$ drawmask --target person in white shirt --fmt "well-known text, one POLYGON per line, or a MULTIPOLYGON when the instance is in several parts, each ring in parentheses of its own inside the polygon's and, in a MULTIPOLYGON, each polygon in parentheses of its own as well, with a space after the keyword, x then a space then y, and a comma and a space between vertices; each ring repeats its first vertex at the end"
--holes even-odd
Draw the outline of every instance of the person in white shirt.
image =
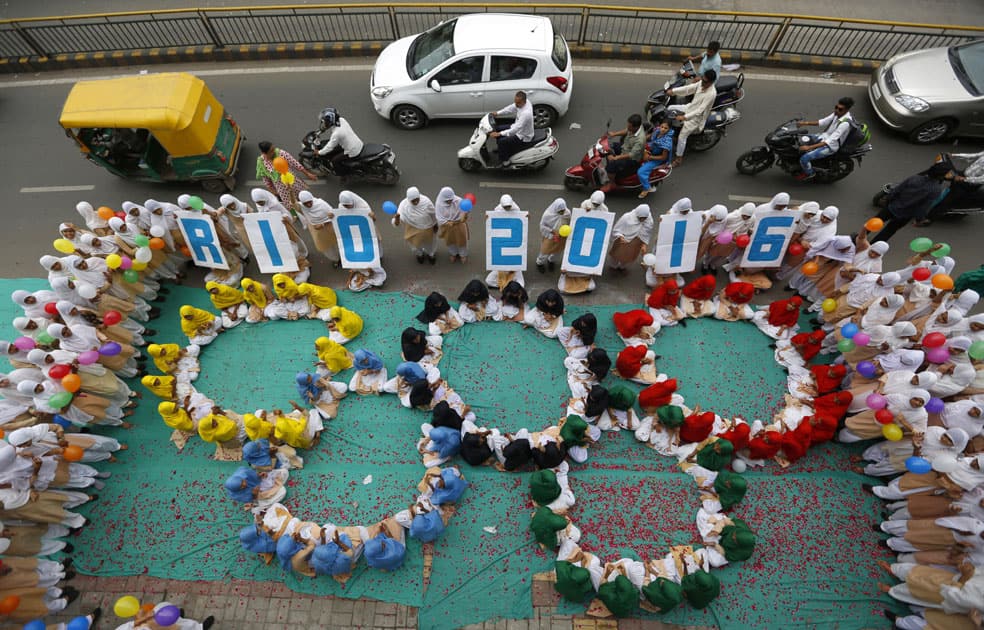
POLYGON ((532 144, 534 133, 533 107, 528 101, 526 93, 519 90, 515 95, 513 103, 496 112, 491 112, 495 116, 515 116, 515 121, 510 126, 500 125, 497 131, 492 132, 491 136, 498 139, 498 149, 500 162, 504 164, 516 153, 532 144))
POLYGON ((852 117, 849 111, 855 101, 850 97, 844 97, 838 100, 833 112, 826 117, 817 121, 801 121, 797 123, 797 127, 814 126, 824 127, 824 131, 818 135, 804 136, 804 142, 800 145, 799 149, 802 154, 800 160, 802 171, 796 178, 801 181, 812 179, 815 174, 811 164, 813 160, 819 159, 836 153, 849 132, 852 117))
POLYGON ((702 76, 701 81, 682 87, 666 90, 666 94, 682 96, 693 94, 693 100, 689 103, 681 114, 677 115, 676 119, 684 123, 678 135, 675 160, 671 163, 674 168, 681 164, 689 135, 703 130, 707 119, 713 107, 717 94, 715 86, 717 75, 713 70, 706 70, 702 76))
POLYGON ((405 199, 399 204, 396 215, 392 220, 392 224, 397 227, 404 223, 404 239, 410 247, 416 258, 418 263, 422 264, 426 261, 432 265, 436 264, 436 243, 437 223, 435 206, 430 198, 421 194, 418 188, 412 186, 407 189, 405 199))
POLYGON ((357 157, 364 148, 364 144, 347 121, 347 120, 340 116, 335 108, 331 107, 323 109, 320 116, 322 131, 327 131, 330 135, 327 143, 318 151, 319 155, 327 157, 332 163, 335 174, 342 175, 348 173, 343 164, 345 160, 357 157))

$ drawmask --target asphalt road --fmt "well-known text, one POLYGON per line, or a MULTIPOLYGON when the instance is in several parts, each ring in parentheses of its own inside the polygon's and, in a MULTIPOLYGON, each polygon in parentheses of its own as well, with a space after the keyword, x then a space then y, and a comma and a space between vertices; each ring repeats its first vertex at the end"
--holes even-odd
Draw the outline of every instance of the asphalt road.
MULTIPOLYGON (((452 185, 459 194, 474 192, 480 211, 492 209, 501 193, 509 192, 522 208, 531 212, 531 228, 537 225, 542 210, 558 195, 577 205, 585 196, 560 189, 565 169, 576 162, 601 133, 608 117, 620 126, 628 114, 640 110, 648 93, 672 72, 667 64, 579 63, 571 111, 553 128, 561 146, 556 161, 540 174, 528 176, 491 172, 467 175, 457 168, 456 151, 467 142, 475 121, 440 121, 419 132, 400 131, 374 113, 368 97, 369 58, 330 63, 188 66, 181 69, 199 72, 249 135, 236 194, 246 200, 259 140, 268 139, 288 150, 298 151, 300 138, 316 124, 316 113, 329 103, 339 108, 365 141, 385 141, 394 147, 403 176, 397 187, 353 186, 377 209, 387 198, 399 202, 407 185, 415 185, 432 197, 444 185, 452 185)), ((827 80, 819 75, 749 69, 741 120, 730 127, 730 134, 708 153, 691 155, 648 201, 656 213, 664 211, 681 196, 690 196, 696 207, 705 208, 719 202, 733 208, 748 200, 763 200, 784 189, 796 200, 812 200, 841 208, 841 233, 851 233, 872 214, 868 201, 880 186, 926 167, 938 151, 952 149, 953 143, 926 147, 914 146, 880 126, 866 99, 866 76, 842 75, 827 80), (816 119, 828 113, 836 99, 844 94, 856 98, 855 117, 871 123, 874 151, 850 177, 830 186, 801 183, 774 169, 753 177, 738 175, 733 164, 738 154, 761 142, 766 132, 794 114, 816 119)), ((38 276, 38 256, 49 252, 59 221, 79 221, 73 205, 80 199, 117 208, 125 200, 174 199, 183 192, 201 193, 192 186, 140 184, 121 180, 85 162, 57 124, 60 108, 73 82, 82 76, 106 76, 106 71, 45 75, 0 81, 0 133, 5 145, 5 177, 0 184, 0 197, 5 201, 5 246, 0 249, 0 275, 7 277, 38 276), (58 187, 92 187, 64 192, 58 187)), ((450 264, 442 254, 436 267, 419 267, 402 242, 401 232, 382 220, 378 224, 387 254, 383 262, 390 276, 386 289, 425 293, 436 288, 454 297, 467 280, 484 273, 484 218, 476 213, 472 226, 475 240, 468 265, 450 264)), ((980 265, 980 219, 940 223, 926 229, 907 228, 895 237, 888 264, 902 265, 909 239, 922 235, 950 243, 960 263, 957 272, 980 265)), ((645 288, 641 268, 620 279, 602 278, 598 292, 578 301, 601 303, 638 302, 645 288)), ((540 275, 535 268, 525 274, 531 295, 556 283, 556 274, 540 275)), ((329 269, 315 254, 315 281, 339 285, 344 273, 329 269)), ((312 192, 334 203, 340 188, 335 180, 316 184, 312 192)), ((609 207, 620 214, 636 206, 635 196, 610 200, 609 207)), ((981 142, 959 141, 960 150, 981 150, 981 142)), ((533 256, 539 240, 533 237, 530 250, 533 256)), ((209 203, 217 204, 216 196, 202 195, 209 203)))

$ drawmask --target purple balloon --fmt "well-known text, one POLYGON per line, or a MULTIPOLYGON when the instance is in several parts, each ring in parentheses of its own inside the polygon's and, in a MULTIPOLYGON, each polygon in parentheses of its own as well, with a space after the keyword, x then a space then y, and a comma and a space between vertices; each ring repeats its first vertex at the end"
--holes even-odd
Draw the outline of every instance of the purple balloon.
POLYGON ((94 350, 90 350, 81 353, 78 358, 78 363, 81 365, 90 365, 96 363, 99 359, 100 355, 98 351, 94 350))
POLYGON ((926 411, 930 413, 939 413, 943 411, 945 404, 943 400, 937 397, 932 397, 925 405, 926 411))
POLYGON ((860 347, 867 346, 871 341, 870 335, 862 331, 855 334, 852 339, 856 345, 860 347))
POLYGON ((883 409, 887 404, 886 397, 876 392, 868 395, 866 398, 866 404, 870 409, 875 410, 883 409))
POLYGON ((867 361, 861 361, 856 366, 856 371, 862 376, 866 378, 870 378, 874 377, 877 372, 877 369, 873 362, 867 361))
POLYGON ((110 341, 106 343, 99 349, 98 353, 104 356, 113 356, 117 355, 122 351, 122 347, 118 343, 110 341))
POLYGON ((172 625, 177 622, 180 617, 180 612, 179 608, 173 605, 166 605, 154 612, 154 619, 157 624, 163 627, 167 627, 172 625))
POLYGON ((926 360, 931 363, 938 364, 944 363, 949 360, 950 356, 949 350, 944 346, 932 348, 925 351, 926 360))

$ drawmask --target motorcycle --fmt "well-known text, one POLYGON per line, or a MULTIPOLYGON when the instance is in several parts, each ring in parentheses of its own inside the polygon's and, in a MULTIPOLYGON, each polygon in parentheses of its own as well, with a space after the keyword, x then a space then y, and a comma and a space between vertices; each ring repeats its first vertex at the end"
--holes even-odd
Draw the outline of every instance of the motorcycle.
MULTIPOLYGON (((960 182, 949 179, 945 191, 941 197, 930 209, 929 214, 930 219, 938 219, 947 217, 960 218, 967 216, 984 214, 984 185, 960 182)), ((955 175, 963 175, 966 168, 977 159, 981 157, 981 154, 964 154, 956 155, 944 153, 936 156, 935 163, 944 163, 955 175)), ((873 197, 872 202, 875 207, 882 208, 886 207, 889 193, 895 188, 896 184, 888 182, 873 197)))
MULTIPOLYGON (((642 189, 636 172, 632 171, 611 182, 606 170, 607 158, 612 152, 608 135, 608 130, 611 124, 609 120, 605 131, 597 142, 591 146, 578 164, 567 169, 565 173, 564 185, 568 189, 574 191, 584 191, 605 188, 607 192, 633 192, 637 193, 642 189)), ((672 168, 669 163, 654 169, 650 174, 649 180, 651 189, 655 191, 664 179, 670 175, 672 168)))
MULTIPOLYGON (((681 87, 694 79, 694 67, 692 62, 686 61, 674 78, 665 82, 662 90, 654 92, 648 97, 645 109, 646 116, 651 120, 652 116, 649 110, 666 100, 666 106, 683 104, 683 98, 675 96, 666 97, 665 93, 666 89, 681 87), (684 72, 689 73, 689 77, 684 77, 684 72)), ((743 83, 744 79, 743 72, 736 75, 720 75, 715 83, 717 94, 713 110, 735 105, 744 98, 743 83)))
MULTIPOLYGON (((726 133, 726 128, 740 119, 740 113, 735 107, 727 106, 719 109, 715 109, 710 113, 702 131, 689 137, 687 147, 697 152, 706 151, 715 146, 726 133)), ((684 111, 685 106, 670 104, 670 96, 666 94, 665 89, 651 94, 648 106, 653 106, 647 112, 653 126, 658 126, 663 120, 668 118, 672 128, 676 131, 674 135, 674 150, 681 129, 684 123, 677 120, 676 116, 684 111)))
MULTIPOLYGON (((739 172, 746 175, 752 175, 762 172, 775 165, 791 175, 795 175, 801 172, 799 147, 802 142, 803 131, 796 124, 803 119, 795 118, 784 123, 765 136, 765 146, 757 146, 739 156, 736 162, 736 167, 739 172)), ((863 156, 872 150, 871 143, 864 143, 854 147, 842 146, 840 150, 832 155, 815 160, 812 163, 816 174, 812 181, 819 183, 831 183, 847 177, 853 171, 855 160, 860 166, 863 156)))
POLYGON ((480 120, 467 145, 458 151, 458 166, 466 172, 475 172, 485 169, 518 170, 539 171, 546 167, 559 149, 559 145, 550 128, 542 129, 535 129, 532 144, 518 151, 504 164, 498 159, 497 148, 497 139, 489 137, 495 131, 494 116, 486 113, 480 120))
MULTIPOLYGON (((366 143, 358 156, 345 159, 342 163, 347 172, 340 175, 344 183, 355 179, 377 184, 392 185, 397 184, 401 173, 395 163, 396 157, 389 145, 383 144, 366 143)), ((318 151, 327 143, 327 138, 323 137, 324 130, 310 131, 302 140, 302 148, 299 154, 300 163, 307 169, 325 175, 337 175, 334 165, 328 157, 319 155, 318 151)))

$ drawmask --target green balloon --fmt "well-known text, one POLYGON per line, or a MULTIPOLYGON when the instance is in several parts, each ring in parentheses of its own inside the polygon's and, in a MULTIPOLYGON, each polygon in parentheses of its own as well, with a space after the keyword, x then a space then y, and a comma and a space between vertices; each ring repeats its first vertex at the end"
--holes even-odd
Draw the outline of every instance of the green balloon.
POLYGON ((951 251, 951 245, 944 243, 939 243, 940 247, 937 249, 931 252, 931 256, 935 258, 940 258, 949 255, 951 251))
POLYGON ((51 397, 49 400, 49 406, 55 409, 60 409, 69 405, 72 400, 73 396, 70 392, 59 392, 51 397))
POLYGON ((926 237, 919 237, 910 242, 910 246, 911 250, 915 252, 920 253, 925 252, 932 248, 933 244, 932 240, 926 237))
POLYGON ((191 196, 188 202, 189 206, 195 210, 200 211, 204 208, 204 202, 200 197, 196 196, 191 196))
POLYGON ((984 359, 984 340, 980 340, 973 342, 968 350, 968 354, 972 359, 977 360, 984 359))
POLYGON ((41 344, 45 344, 45 345, 53 343, 56 340, 52 336, 45 331, 38 334, 35 341, 41 344))
POLYGON ((129 269, 124 272, 123 276, 125 281, 131 283, 136 283, 139 279, 139 273, 135 270, 129 269))
POLYGON ((134 240, 137 245, 141 247, 145 247, 149 245, 149 238, 146 236, 141 234, 134 236, 134 240))
POLYGON ((846 353, 851 351, 856 348, 856 344, 850 339, 844 338, 839 341, 837 345, 838 350, 842 353, 846 353))

